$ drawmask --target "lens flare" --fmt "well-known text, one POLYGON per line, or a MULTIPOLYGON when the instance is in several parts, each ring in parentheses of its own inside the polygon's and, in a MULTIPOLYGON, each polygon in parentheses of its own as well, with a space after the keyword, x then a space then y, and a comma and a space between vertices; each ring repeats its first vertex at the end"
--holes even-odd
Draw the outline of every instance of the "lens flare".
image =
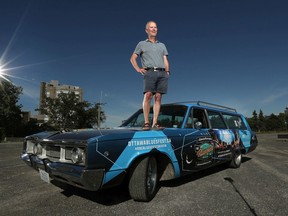
POLYGON ((23 13, 19 22, 8 43, 0 57, 0 84, 1 84, 3 80, 7 81, 12 83, 12 81, 6 77, 13 77, 13 76, 8 74, 8 70, 9 71, 16 68, 8 68, 6 67, 18 57, 6 62, 5 60, 8 53, 12 47, 18 34, 19 30, 21 27, 27 15, 32 2, 29 2, 26 7, 24 13, 23 13))
POLYGON ((1 84, 1 79, 3 79, 9 82, 12 82, 7 78, 5 76, 6 74, 6 76, 9 74, 4 73, 5 70, 3 66, 0 64, 0 82, 1 84))

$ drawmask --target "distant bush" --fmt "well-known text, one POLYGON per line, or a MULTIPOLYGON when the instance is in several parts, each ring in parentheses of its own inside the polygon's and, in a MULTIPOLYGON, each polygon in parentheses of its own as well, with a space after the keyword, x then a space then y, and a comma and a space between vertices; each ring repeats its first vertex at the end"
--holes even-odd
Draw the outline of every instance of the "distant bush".
POLYGON ((2 142, 4 140, 5 136, 5 129, 1 127, 0 128, 0 142, 2 142))

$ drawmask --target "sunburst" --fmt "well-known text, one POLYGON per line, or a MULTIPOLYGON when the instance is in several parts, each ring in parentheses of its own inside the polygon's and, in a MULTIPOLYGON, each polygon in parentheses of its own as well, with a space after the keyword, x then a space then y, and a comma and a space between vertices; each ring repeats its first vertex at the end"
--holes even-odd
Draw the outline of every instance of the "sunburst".
POLYGON ((19 57, 20 56, 17 56, 14 58, 8 61, 6 61, 6 58, 8 53, 12 47, 14 43, 16 37, 18 33, 18 32, 22 25, 28 12, 31 5, 31 2, 29 2, 26 7, 24 12, 22 15, 20 20, 8 43, 0 57, 0 85, 4 79, 6 81, 13 83, 12 82, 8 77, 13 77, 18 78, 10 74, 11 71, 15 69, 22 68, 23 66, 18 67, 8 68, 8 64, 9 66, 15 59, 19 57))
POLYGON ((9 75, 5 73, 6 70, 3 65, 0 64, 0 82, 1 84, 1 79, 3 79, 9 82, 12 82, 5 76, 7 76, 9 75))
POLYGON ((14 70, 20 69, 25 67, 29 67, 35 65, 35 64, 19 66, 15 67, 8 67, 10 63, 14 61, 17 58, 15 58, 12 60, 5 62, 3 61, 3 57, 1 57, 0 62, 0 85, 3 80, 7 81, 11 83, 13 83, 11 79, 8 78, 13 78, 25 80, 24 78, 16 76, 12 74, 14 70))

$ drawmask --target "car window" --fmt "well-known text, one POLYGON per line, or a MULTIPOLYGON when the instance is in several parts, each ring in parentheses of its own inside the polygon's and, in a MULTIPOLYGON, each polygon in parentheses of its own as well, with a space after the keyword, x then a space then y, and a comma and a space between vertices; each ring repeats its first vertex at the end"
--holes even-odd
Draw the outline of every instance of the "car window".
MULTIPOLYGON (((124 124, 125 126, 132 127, 142 127, 144 124, 144 114, 141 112, 132 119, 128 122, 130 123, 126 122, 124 124)), ((150 112, 149 117, 150 120, 153 119, 153 116, 150 112)))
POLYGON ((230 129, 236 129, 247 130, 247 128, 243 121, 242 120, 241 116, 235 115, 223 114, 224 119, 226 123, 230 129))
MULTIPOLYGON (((158 121, 159 124, 164 127, 171 128, 181 128, 184 119, 187 111, 187 107, 185 106, 176 105, 172 106, 162 106, 159 114, 158 121)), ((152 113, 152 110, 151 111, 152 113)))
POLYGON ((208 128, 208 124, 205 112, 205 110, 203 109, 194 108, 192 109, 191 110, 186 123, 185 126, 187 128, 194 128, 195 121, 196 122, 201 122, 202 124, 202 128, 208 128))
POLYGON ((219 112, 211 111, 207 111, 209 120, 212 128, 219 129, 225 129, 227 128, 225 123, 219 112))
MULTIPOLYGON (((169 128, 181 128, 187 111, 187 107, 182 105, 172 105, 168 106, 162 106, 158 117, 158 124, 164 127, 169 128)), ((122 126, 135 127, 141 127, 144 123, 144 116, 142 111, 137 113, 133 115, 133 117, 124 122, 122 126)), ((153 108, 151 108, 149 115, 149 120, 152 124, 153 120, 153 108)))

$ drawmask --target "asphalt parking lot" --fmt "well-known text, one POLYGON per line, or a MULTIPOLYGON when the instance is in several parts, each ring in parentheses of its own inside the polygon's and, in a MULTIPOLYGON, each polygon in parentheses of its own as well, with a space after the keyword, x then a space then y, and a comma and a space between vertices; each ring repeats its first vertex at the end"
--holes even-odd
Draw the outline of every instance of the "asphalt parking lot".
POLYGON ((22 148, 21 143, 0 143, 0 215, 93 215, 210 215, 235 215, 239 216, 260 215, 288 215, 288 141, 277 141, 277 134, 263 134, 258 136, 259 146, 255 151, 243 157, 242 166, 238 169, 229 169, 222 166, 216 167, 171 181, 161 182, 161 186, 155 198, 149 203, 136 202, 132 200, 124 187, 113 188, 97 192, 90 192, 70 187, 64 190, 51 184, 46 183, 40 179, 39 173, 26 165, 19 159, 22 148))

